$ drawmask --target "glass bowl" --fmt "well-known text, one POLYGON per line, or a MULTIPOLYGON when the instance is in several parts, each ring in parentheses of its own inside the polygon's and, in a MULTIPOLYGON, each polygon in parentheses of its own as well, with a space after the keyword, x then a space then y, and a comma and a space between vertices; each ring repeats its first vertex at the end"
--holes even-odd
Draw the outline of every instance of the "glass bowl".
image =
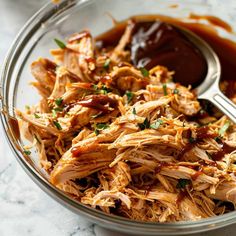
MULTIPOLYGON (((32 152, 30 157, 25 156, 23 152, 23 141, 19 140, 14 117, 14 108, 24 109, 25 105, 34 105, 39 99, 39 97, 33 88, 30 88, 29 83, 32 79, 30 71, 30 64, 40 56, 49 57, 49 50, 56 47, 53 41, 54 38, 64 39, 68 35, 86 28, 91 30, 93 35, 97 35, 112 27, 112 21, 108 14, 112 15, 117 20, 123 20, 133 15, 146 14, 160 14, 178 17, 185 17, 191 12, 208 15, 216 15, 232 24, 235 30, 236 25, 234 18, 236 12, 234 6, 234 1, 228 1, 227 6, 219 1, 209 1, 209 4, 203 3, 206 1, 182 1, 142 0, 70 0, 66 1, 62 1, 57 5, 50 3, 45 6, 40 10, 28 21, 19 34, 10 49, 2 71, 1 88, 1 97, 0 104, 2 108, 1 118, 6 137, 16 158, 27 173, 43 190, 60 203, 74 212, 85 217, 91 221, 107 228, 137 235, 171 235, 195 233, 223 227, 236 222, 236 211, 219 216, 193 222, 163 223, 148 223, 130 220, 119 216, 109 215, 75 201, 64 193, 50 184, 44 172, 38 165, 36 152, 32 152), (179 4, 177 8, 175 4, 179 4)), ((228 38, 232 35, 224 35, 228 38)))

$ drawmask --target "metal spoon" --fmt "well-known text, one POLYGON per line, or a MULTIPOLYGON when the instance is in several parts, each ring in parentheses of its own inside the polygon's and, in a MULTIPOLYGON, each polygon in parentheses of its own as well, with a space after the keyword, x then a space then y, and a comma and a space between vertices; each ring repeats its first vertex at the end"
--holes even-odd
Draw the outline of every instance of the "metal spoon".
POLYGON ((220 62, 218 57, 212 48, 201 38, 192 32, 184 28, 177 26, 194 45, 201 51, 207 62, 208 70, 206 77, 204 80, 195 90, 199 99, 204 99, 209 101, 215 105, 219 109, 235 123, 236 123, 236 105, 221 92, 219 88, 219 83, 221 75, 221 67, 220 62))

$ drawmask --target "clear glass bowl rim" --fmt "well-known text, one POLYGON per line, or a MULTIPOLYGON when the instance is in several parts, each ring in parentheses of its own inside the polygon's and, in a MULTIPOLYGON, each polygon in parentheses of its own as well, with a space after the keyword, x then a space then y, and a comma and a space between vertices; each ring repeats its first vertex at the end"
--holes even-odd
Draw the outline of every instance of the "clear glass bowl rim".
POLYGON ((226 226, 236 222, 236 212, 231 212, 226 214, 197 221, 189 222, 163 223, 144 222, 136 221, 117 216, 107 214, 100 211, 84 205, 74 200, 64 193, 52 185, 34 169, 26 159, 19 147, 11 127, 8 121, 9 117, 8 108, 9 98, 8 91, 12 73, 11 71, 21 52, 23 47, 26 45, 28 37, 29 39, 41 24, 41 23, 50 18, 58 11, 64 11, 76 5, 79 6, 82 2, 90 0, 64 0, 56 6, 52 2, 45 5, 36 13, 31 17, 18 34, 11 46, 8 52, 1 72, 0 97, 0 106, 2 111, 0 114, 2 124, 5 136, 12 151, 17 160, 33 181, 43 190, 54 199, 64 206, 76 213, 83 216, 91 221, 104 227, 118 231, 139 235, 175 235, 202 232, 226 226))

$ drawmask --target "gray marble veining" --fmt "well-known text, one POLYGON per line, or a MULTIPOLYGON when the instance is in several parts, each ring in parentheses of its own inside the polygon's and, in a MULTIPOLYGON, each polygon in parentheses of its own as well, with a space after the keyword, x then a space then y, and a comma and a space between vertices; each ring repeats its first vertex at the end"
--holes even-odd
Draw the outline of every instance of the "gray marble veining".
MULTIPOLYGON (((55 236, 103 236, 107 235, 118 236, 125 236, 122 234, 112 232, 98 227, 66 209, 53 200, 37 187, 27 175, 26 175, 13 156, 4 138, 2 128, 0 128, 0 217, 0 236, 42 236, 46 235, 55 236)), ((0 0, 0 14, 1 18, 0 37, 0 66, 2 65, 4 57, 12 41, 19 30, 30 16, 40 8, 47 0, 0 0)), ((233 235, 236 229, 236 224, 235 225, 208 233, 199 234, 195 236, 217 236, 222 235, 226 236, 233 235)), ((205 2, 225 4, 225 1, 215 0, 199 0, 199 2, 205 2)), ((235 0, 227 0, 232 3, 235 0)))

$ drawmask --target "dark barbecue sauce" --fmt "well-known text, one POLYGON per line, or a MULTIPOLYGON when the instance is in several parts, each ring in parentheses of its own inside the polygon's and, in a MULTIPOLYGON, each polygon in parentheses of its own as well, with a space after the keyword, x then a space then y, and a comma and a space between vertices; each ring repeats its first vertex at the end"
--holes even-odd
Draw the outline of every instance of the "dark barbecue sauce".
MULTIPOLYGON (((149 15, 135 16, 123 22, 117 23, 112 29, 97 37, 96 40, 103 48, 115 47, 123 34, 127 24, 132 24, 131 44, 126 48, 131 51, 131 63, 138 67, 145 67, 149 69, 157 65, 164 65, 170 70, 175 70, 174 80, 184 85, 192 85, 193 87, 201 83, 207 72, 207 68, 205 60, 197 48, 180 32, 176 26, 184 27, 193 32, 205 40, 211 46, 218 56, 220 60, 222 72, 221 77, 221 81, 227 81, 226 86, 225 93, 230 99, 234 96, 236 92, 236 43, 228 39, 220 37, 213 26, 217 26, 231 33, 233 29, 226 23, 216 17, 208 16, 200 16, 193 14, 189 17, 196 20, 203 19, 208 20, 209 24, 204 24, 197 22, 184 22, 178 19, 165 16, 155 15, 149 15)), ((178 158, 181 159, 185 153, 189 151, 199 142, 203 139, 210 138, 216 138, 217 134, 209 133, 207 127, 202 127, 197 129, 197 138, 193 142, 189 142, 179 153, 178 158)), ((224 155, 234 150, 226 144, 222 142, 220 150, 210 155, 213 161, 209 164, 214 165, 214 161, 218 161, 222 159, 224 155)), ((199 170, 191 177, 194 179, 201 175, 203 171, 199 170)), ((181 201, 185 193, 181 193, 178 201, 181 201)), ((209 115, 205 112, 199 119, 209 115)), ((161 170, 162 165, 157 167, 157 172, 161 170)))
MULTIPOLYGON (((209 127, 205 126, 202 127, 198 128, 197 127, 196 134, 196 139, 192 140, 192 141, 185 145, 178 155, 178 157, 176 158, 181 159, 184 155, 184 154, 191 150, 195 145, 195 144, 203 139, 211 138, 215 138, 219 135, 215 133, 209 133, 208 130, 209 132, 209 127)), ((189 139, 191 138, 190 136, 189 139)))
MULTIPOLYGON (((64 108, 64 112, 67 112, 76 105, 78 105, 78 104, 84 107, 92 108, 97 110, 101 113, 99 114, 107 114, 111 112, 113 110, 117 108, 118 104, 117 100, 116 100, 105 95, 91 95, 87 96, 82 100, 74 102, 67 104, 64 108)), ((90 83, 82 83, 78 86, 81 88, 90 89, 92 90, 93 89, 90 83)))
POLYGON ((199 169, 197 169, 195 174, 191 175, 191 179, 194 180, 196 180, 202 173, 203 175, 202 168, 201 166, 196 167, 199 169))
MULTIPOLYGON (((215 51, 219 57, 222 68, 222 74, 221 79, 227 81, 227 85, 225 93, 228 97, 232 97, 236 91, 236 43, 230 40, 220 37, 214 29, 213 25, 219 26, 229 32, 229 28, 227 24, 222 24, 222 21, 214 17, 214 19, 204 16, 198 16, 194 15, 195 19, 203 18, 209 20, 210 24, 208 25, 195 22, 184 22, 178 19, 165 16, 156 15, 144 15, 132 17, 131 23, 134 24, 130 47, 132 63, 138 66, 146 66, 148 69, 158 64, 166 66, 171 70, 175 70, 174 80, 183 84, 184 85, 191 85, 195 86, 203 81, 207 69, 204 59, 198 49, 187 40, 177 29, 174 25, 185 27, 204 39, 215 51)), ((124 21, 116 24, 117 25, 107 32, 97 37, 97 41, 104 47, 115 46, 124 32, 126 26, 128 21, 124 21)))
POLYGON ((232 147, 228 145, 225 143, 223 143, 221 149, 215 153, 211 154, 211 158, 215 161, 219 161, 223 159, 222 158, 226 155, 224 154, 230 153, 236 150, 236 148, 234 147, 232 147))
POLYGON ((181 190, 177 196, 176 204, 179 205, 184 199, 184 198, 188 196, 188 194, 187 190, 181 190))
MULTIPOLYGON (((197 128, 196 133, 196 139, 195 139, 191 142, 188 143, 179 153, 177 158, 180 160, 184 155, 186 153, 192 149, 198 142, 202 141, 202 139, 213 138, 217 138, 219 134, 215 133, 209 133, 209 128, 206 126, 202 126, 204 127, 197 128)), ((229 146, 228 144, 223 141, 220 141, 221 146, 220 150, 216 152, 211 154, 210 156, 213 161, 219 161, 223 159, 225 155, 225 154, 233 152, 236 148, 234 147, 229 146)))
POLYGON ((158 65, 166 66, 170 71, 175 71, 174 80, 181 83, 183 85, 188 86, 190 79, 192 87, 196 87, 205 78, 207 71, 207 65, 205 59, 201 53, 185 36, 182 32, 172 25, 160 21, 150 22, 139 22, 135 24, 133 31, 131 45, 131 62, 137 67, 143 67, 150 69, 158 65))
POLYGON ((86 98, 86 100, 79 101, 77 104, 80 104, 82 106, 92 108, 100 111, 104 113, 105 114, 109 112, 110 110, 110 108, 116 108, 118 104, 116 100, 109 97, 105 95, 91 95, 90 97, 86 98))

